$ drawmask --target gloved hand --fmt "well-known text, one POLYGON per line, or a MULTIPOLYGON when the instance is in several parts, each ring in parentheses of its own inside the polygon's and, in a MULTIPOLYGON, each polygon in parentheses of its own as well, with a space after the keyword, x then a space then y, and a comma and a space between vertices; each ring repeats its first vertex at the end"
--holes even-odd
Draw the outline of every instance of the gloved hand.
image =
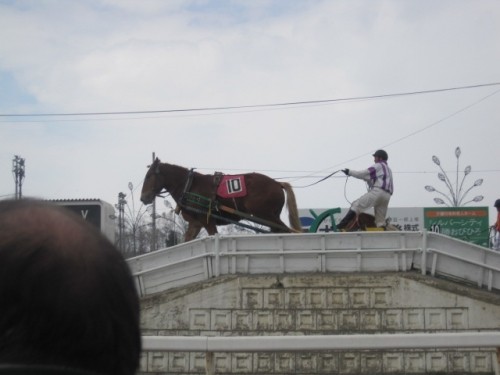
POLYGON ((342 169, 342 171, 345 175, 349 176, 349 169, 345 168, 346 169, 342 169))

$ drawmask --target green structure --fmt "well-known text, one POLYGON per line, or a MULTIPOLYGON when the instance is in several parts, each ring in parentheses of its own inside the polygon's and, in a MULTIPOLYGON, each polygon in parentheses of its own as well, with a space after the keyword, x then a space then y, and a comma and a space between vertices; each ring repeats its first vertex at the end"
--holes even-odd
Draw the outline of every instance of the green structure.
POLYGON ((424 225, 425 229, 479 245, 486 247, 489 245, 489 235, 488 231, 489 227, 488 220, 489 216, 488 207, 447 207, 441 208, 433 207, 431 208, 424 208, 424 225))

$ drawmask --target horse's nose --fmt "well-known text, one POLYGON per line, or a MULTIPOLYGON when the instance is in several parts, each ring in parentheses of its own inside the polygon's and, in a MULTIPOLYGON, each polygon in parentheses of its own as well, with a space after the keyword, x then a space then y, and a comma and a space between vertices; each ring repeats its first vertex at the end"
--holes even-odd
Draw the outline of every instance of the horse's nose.
POLYGON ((152 199, 146 194, 145 193, 141 194, 141 195, 140 199, 143 204, 147 204, 151 203, 152 199))

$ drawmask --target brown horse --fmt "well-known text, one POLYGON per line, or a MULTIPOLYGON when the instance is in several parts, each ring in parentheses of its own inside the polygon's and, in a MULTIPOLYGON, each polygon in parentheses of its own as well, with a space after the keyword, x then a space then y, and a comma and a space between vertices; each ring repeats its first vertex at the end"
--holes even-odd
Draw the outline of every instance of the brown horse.
POLYGON ((294 193, 289 183, 278 182, 267 176, 257 173, 243 174, 247 195, 231 198, 223 198, 216 196, 217 184, 214 175, 206 175, 198 173, 183 167, 166 163, 161 163, 157 157, 146 174, 141 194, 141 201, 145 204, 149 204, 165 189, 176 202, 184 218, 189 224, 185 237, 185 241, 190 241, 198 235, 202 228, 206 229, 209 235, 217 233, 217 225, 225 225, 245 219, 252 221, 252 217, 269 223, 270 231, 275 233, 284 232, 302 232, 294 193), (283 189, 286 193, 286 201, 289 214, 289 219, 292 229, 286 226, 279 218, 285 202, 285 196, 283 189))

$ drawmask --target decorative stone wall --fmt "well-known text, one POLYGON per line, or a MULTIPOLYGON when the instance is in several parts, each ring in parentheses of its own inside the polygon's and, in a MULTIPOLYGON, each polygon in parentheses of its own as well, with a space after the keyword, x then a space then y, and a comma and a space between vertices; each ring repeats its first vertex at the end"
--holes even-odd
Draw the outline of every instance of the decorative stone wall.
MULTIPOLYGON (((288 335, 292 341, 294 335, 373 333, 463 331, 500 329, 500 296, 477 289, 411 273, 388 274, 313 275, 264 276, 256 277, 236 276, 217 279, 147 298, 142 301, 142 326, 144 335, 225 336, 288 335)), ((493 374, 493 351, 476 348, 459 350, 423 350, 339 351, 292 353, 215 353, 216 374, 391 374, 458 373, 493 374)), ((180 374, 200 374, 205 372, 205 353, 174 353, 150 352, 143 354, 140 372, 145 373, 180 374)))

